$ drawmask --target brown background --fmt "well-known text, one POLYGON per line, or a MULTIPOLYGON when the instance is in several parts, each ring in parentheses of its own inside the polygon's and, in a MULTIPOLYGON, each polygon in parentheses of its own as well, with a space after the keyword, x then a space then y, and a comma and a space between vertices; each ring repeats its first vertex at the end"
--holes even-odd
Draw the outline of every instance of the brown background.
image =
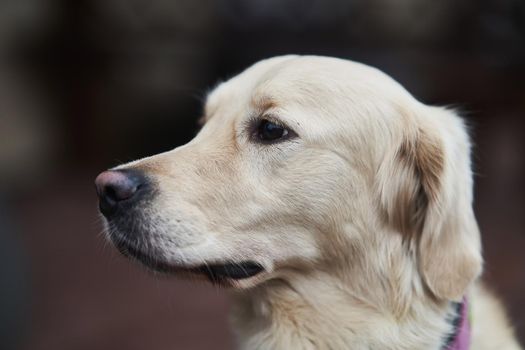
POLYGON ((193 1, 155 0, 2 0, 0 8, 0 349, 230 349, 233 345, 227 323, 228 304, 224 291, 152 275, 122 258, 102 239, 92 181, 99 171, 125 161, 167 150, 188 141, 195 134, 202 96, 220 79, 226 79, 259 59, 285 53, 321 54, 354 59, 380 68, 398 80, 419 99, 427 103, 460 107, 470 124, 475 145, 476 198, 475 209, 483 234, 486 278, 506 302, 522 342, 525 338, 525 212, 524 143, 525 81, 525 4, 520 0, 453 1, 412 0, 266 1, 244 0, 193 1))

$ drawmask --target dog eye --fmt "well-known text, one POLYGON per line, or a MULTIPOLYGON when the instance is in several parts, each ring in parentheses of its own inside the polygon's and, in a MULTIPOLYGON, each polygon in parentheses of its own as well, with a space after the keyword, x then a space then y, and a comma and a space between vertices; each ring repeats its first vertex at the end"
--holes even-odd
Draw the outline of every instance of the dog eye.
POLYGON ((284 127, 278 124, 272 122, 268 120, 261 120, 257 128, 256 134, 258 139, 264 142, 271 142, 279 140, 284 138, 289 135, 289 131, 284 127))

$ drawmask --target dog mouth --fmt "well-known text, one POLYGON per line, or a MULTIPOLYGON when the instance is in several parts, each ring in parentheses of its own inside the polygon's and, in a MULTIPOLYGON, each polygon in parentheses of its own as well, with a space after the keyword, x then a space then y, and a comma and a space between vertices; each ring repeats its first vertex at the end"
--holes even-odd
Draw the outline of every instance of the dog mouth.
POLYGON ((115 242, 118 249, 124 256, 134 258, 149 268, 156 271, 170 274, 177 273, 181 273, 202 275, 208 278, 211 282, 219 284, 227 284, 228 281, 236 281, 250 278, 259 274, 265 270, 263 266, 256 262, 249 260, 237 262, 211 263, 206 263, 193 267, 187 267, 175 266, 159 260, 147 254, 127 243, 123 241, 115 242))
POLYGON ((251 261, 244 261, 237 263, 207 264, 190 270, 197 273, 201 273, 207 276, 211 280, 215 281, 216 280, 228 279, 239 280, 249 278, 254 276, 264 271, 264 268, 259 264, 255 262, 251 261))

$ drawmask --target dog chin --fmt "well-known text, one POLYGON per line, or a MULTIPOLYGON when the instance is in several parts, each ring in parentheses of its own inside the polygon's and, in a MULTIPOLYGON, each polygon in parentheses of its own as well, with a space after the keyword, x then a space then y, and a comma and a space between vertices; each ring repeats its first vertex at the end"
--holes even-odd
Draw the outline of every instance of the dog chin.
POLYGON ((123 255, 139 262, 147 268, 156 272, 183 277, 206 279, 215 285, 242 289, 251 287, 257 284, 266 271, 262 264, 252 260, 236 261, 206 262, 198 265, 186 266, 169 263, 157 257, 157 254, 148 251, 144 248, 130 242, 117 233, 114 232, 109 235, 112 242, 123 255))

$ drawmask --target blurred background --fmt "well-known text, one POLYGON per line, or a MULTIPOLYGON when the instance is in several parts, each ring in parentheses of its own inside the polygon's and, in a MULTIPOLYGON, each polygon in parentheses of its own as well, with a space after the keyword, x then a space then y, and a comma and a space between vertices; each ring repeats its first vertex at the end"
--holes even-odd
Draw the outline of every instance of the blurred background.
POLYGON ((475 207, 483 235, 487 280, 504 299, 522 342, 525 343, 525 119, 525 2, 521 0, 337 0, 216 0, 0 0, 0 349, 230 349, 233 345, 227 321, 228 303, 224 292, 210 287, 153 276, 118 255, 102 238, 93 181, 97 173, 119 163, 170 149, 187 142, 195 135, 203 97, 211 87, 262 58, 289 53, 329 55, 360 61, 384 70, 422 101, 430 104, 451 105, 461 109, 472 127, 475 148, 476 194, 475 207))

